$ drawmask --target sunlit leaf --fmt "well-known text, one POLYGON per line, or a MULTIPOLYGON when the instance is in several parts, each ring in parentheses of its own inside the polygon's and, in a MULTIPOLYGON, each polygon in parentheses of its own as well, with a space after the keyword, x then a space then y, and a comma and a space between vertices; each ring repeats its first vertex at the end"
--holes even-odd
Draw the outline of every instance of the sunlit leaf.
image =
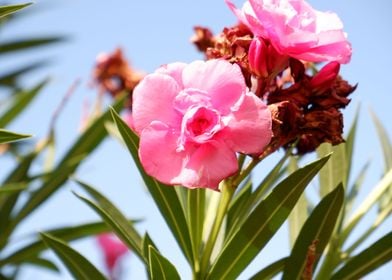
POLYGON ((328 143, 322 143, 317 150, 318 155, 321 157, 332 152, 333 153, 330 160, 326 164, 320 171, 319 175, 320 193, 320 197, 323 197, 329 193, 341 182, 345 188, 347 185, 347 161, 346 156, 345 143, 334 146, 328 143))
POLYGON ((0 53, 1 55, 8 54, 12 52, 14 52, 33 48, 40 47, 59 42, 64 41, 63 37, 52 36, 54 37, 31 38, 27 39, 16 40, 7 42, 4 42, 0 43, 0 53))
POLYGON ((143 260, 142 245, 142 239, 136 230, 126 217, 114 206, 115 205, 97 191, 83 182, 78 181, 76 182, 93 197, 96 202, 95 202, 77 194, 75 194, 76 196, 90 206, 113 230, 120 239, 139 256, 141 260, 143 260))
MULTIPOLYGON (((193 248, 193 253, 195 261, 199 259, 200 248, 202 240, 203 227, 205 218, 205 199, 206 201, 205 189, 198 188, 200 189, 192 189, 188 190, 187 214, 189 231, 193 248)), ((194 266, 199 266, 196 262, 194 266)))
POLYGON ((31 137, 31 135, 21 134, 6 130, 2 129, 0 129, 0 144, 8 143, 22 140, 31 137))
POLYGON ((357 255, 352 258, 342 267, 329 279, 334 280, 343 280, 360 279, 367 274, 378 268, 384 264, 392 260, 392 232, 390 232, 366 249, 357 255))
POLYGON ((137 167, 150 193, 162 215, 177 241, 184 254, 190 263, 193 263, 192 246, 186 220, 185 214, 176 192, 172 186, 168 186, 160 183, 145 173, 138 156, 138 151, 139 139, 129 127, 121 118, 113 108, 111 111, 113 119, 127 147, 130 152, 137 167))
POLYGON ((346 157, 347 178, 345 179, 349 180, 350 178, 351 171, 353 159, 353 155, 354 147, 356 136, 358 122, 360 109, 358 106, 354 119, 354 120, 347 135, 345 143, 346 157))
POLYGON ((392 169, 390 169, 376 186, 373 188, 371 192, 355 211, 351 216, 346 225, 342 233, 342 242, 344 242, 357 224, 379 200, 385 193, 389 193, 392 186, 392 169))
POLYGON ((3 6, 0 6, 0 18, 4 17, 22 9, 32 4, 33 3, 25 3, 23 4, 19 4, 3 6))
POLYGON ((4 185, 3 184, 0 188, 0 196, 5 193, 10 193, 19 192, 25 190, 27 186, 27 183, 23 182, 19 183, 12 183, 4 185))
POLYGON ((152 246, 149 246, 149 266, 150 276, 152 280, 180 280, 180 277, 175 267, 163 256, 152 246))
POLYGON ((326 196, 315 208, 303 226, 293 247, 291 254, 286 263, 283 276, 283 280, 294 279, 300 279, 306 269, 311 276, 317 265, 318 260, 323 253, 324 249, 328 243, 334 228, 344 201, 344 190, 342 185, 339 185, 336 189, 326 196), (314 255, 308 256, 309 252, 310 252, 314 255))
POLYGON ((269 241, 287 218, 293 208, 306 187, 318 172, 323 165, 328 161, 330 155, 328 155, 298 170, 279 183, 265 199, 256 206, 256 207, 246 219, 244 223, 235 232, 225 244, 223 249, 214 263, 207 278, 210 279, 235 279, 269 241))
POLYGON ((249 279, 252 280, 262 280, 271 279, 284 269, 286 263, 288 258, 286 257, 285 257, 274 262, 261 270, 249 279))
POLYGON ((61 260, 65 265, 70 272, 76 279, 83 280, 88 280, 92 279, 97 280, 106 280, 106 277, 93 265, 84 257, 65 243, 62 241, 54 237, 44 233, 41 233, 41 237, 48 247, 50 247, 54 252, 61 260))

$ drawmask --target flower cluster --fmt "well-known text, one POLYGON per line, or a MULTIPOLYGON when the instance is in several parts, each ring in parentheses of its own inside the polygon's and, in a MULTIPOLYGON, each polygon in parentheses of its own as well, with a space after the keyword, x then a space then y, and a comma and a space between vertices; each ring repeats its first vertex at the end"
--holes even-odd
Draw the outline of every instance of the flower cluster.
POLYGON ((301 154, 313 151, 322 143, 327 142, 335 145, 343 142, 343 117, 340 109, 344 108, 349 102, 348 96, 356 89, 339 76, 340 63, 348 63, 351 57, 351 46, 342 30, 343 26, 337 15, 330 12, 321 12, 314 9, 304 1, 292 0, 269 1, 265 0, 248 0, 241 9, 237 9, 230 1, 226 1, 229 7, 237 17, 239 22, 236 26, 224 29, 222 33, 214 37, 206 27, 195 27, 196 34, 192 39, 198 48, 205 53, 207 59, 222 58, 240 66, 248 87, 258 96, 267 103, 272 113, 273 123, 273 138, 266 152, 269 153, 281 147, 286 147, 294 141, 298 141, 297 152, 301 154), (329 62, 317 73, 314 63, 329 62))
POLYGON ((227 0, 227 4, 240 21, 236 26, 224 29, 222 33, 215 37, 207 27, 195 26, 195 34, 191 39, 198 49, 205 53, 207 61, 196 61, 189 64, 173 63, 162 67, 144 78, 134 89, 131 121, 133 129, 140 135, 139 155, 143 166, 148 174, 167 184, 185 186, 190 188, 203 187, 217 189, 220 182, 238 172, 237 154, 241 153, 257 158, 263 157, 282 147, 287 147, 297 140, 296 151, 301 154, 313 151, 322 143, 338 144, 342 142, 343 120, 341 111, 349 102, 348 95, 356 89, 339 76, 340 63, 348 63, 351 56, 351 46, 346 38, 341 21, 334 13, 317 11, 303 0, 248 0, 240 10, 227 0), (317 73, 315 63, 328 63, 317 73))

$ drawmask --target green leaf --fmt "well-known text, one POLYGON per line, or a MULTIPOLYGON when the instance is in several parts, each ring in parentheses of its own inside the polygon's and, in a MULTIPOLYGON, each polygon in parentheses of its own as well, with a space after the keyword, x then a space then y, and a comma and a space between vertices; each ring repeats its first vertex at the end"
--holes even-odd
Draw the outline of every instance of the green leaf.
MULTIPOLYGON (((95 235, 110 231, 110 229, 105 223, 101 222, 96 222, 94 223, 89 223, 77 226, 67 227, 50 230, 46 231, 46 233, 61 239, 65 241, 72 241, 91 236, 95 236, 95 235)), ((22 263, 26 260, 33 258, 39 255, 46 247, 42 240, 38 239, 18 249, 14 252, 7 256, 0 259, 0 266, 7 264, 15 264, 22 263)))
POLYGON ((97 191, 83 182, 76 181, 79 185, 91 195, 97 203, 90 200, 75 193, 76 196, 90 206, 113 230, 120 239, 139 256, 141 260, 144 260, 141 245, 142 247, 142 239, 141 237, 133 226, 119 210, 110 201, 97 191))
POLYGON ((38 47, 40 47, 59 42, 64 41, 64 37, 57 37, 52 37, 32 38, 26 39, 16 40, 0 44, 0 54, 5 55, 3 54, 8 54, 12 52, 24 50, 33 48, 38 47))
MULTIPOLYGON (((300 197, 297 203, 290 214, 288 220, 289 225, 290 241, 291 247, 293 247, 300 231, 303 225, 308 217, 308 203, 305 192, 300 197)), ((298 168, 298 162, 297 157, 292 156, 289 162, 288 169, 290 173, 295 172, 298 168)))
POLYGON ((67 268, 76 279, 83 280, 88 280, 92 279, 97 280, 106 280, 106 277, 94 266, 84 257, 77 252, 62 241, 45 233, 41 233, 41 237, 48 247, 50 247, 54 252, 61 260, 67 268))
POLYGON ((44 66, 48 64, 48 62, 46 61, 38 61, 40 62, 35 62, 30 64, 11 71, 6 73, 1 76, 0 77, 0 85, 13 88, 18 86, 17 85, 18 79, 22 76, 23 76, 29 72, 33 71, 44 66))
POLYGON ((57 266, 51 261, 50 260, 38 257, 37 257, 30 259, 26 259, 24 262, 24 264, 32 265, 41 268, 47 269, 55 272, 59 272, 59 270, 57 266))
POLYGON ((360 279, 367 274, 378 268, 392 259, 392 232, 390 232, 376 242, 368 248, 352 258, 332 276, 331 280, 341 280, 360 279))
POLYGON ((13 100, 13 103, 7 111, 0 116, 0 127, 4 128, 19 115, 33 100, 47 83, 47 79, 30 90, 24 91, 17 93, 13 100))
POLYGON ((17 133, 2 129, 0 129, 0 144, 8 143, 13 142, 19 141, 23 139, 30 138, 31 136, 32 135, 21 134, 17 133))
POLYGON ((354 147, 356 135, 359 116, 360 108, 358 107, 356 112, 355 115, 354 120, 351 126, 348 134, 346 138, 345 146, 346 154, 347 174, 347 178, 345 179, 349 180, 350 178, 352 164, 354 147))
POLYGON ((342 233, 341 241, 344 242, 355 227, 363 217, 379 200, 384 194, 390 192, 392 185, 392 169, 390 169, 376 186, 372 190, 371 192, 366 198, 352 215, 347 223, 347 224, 342 233))
POLYGON ((188 189, 188 201, 187 206, 188 218, 188 223, 189 231, 193 248, 193 254, 195 262, 194 265, 195 270, 199 269, 198 261, 200 257, 201 246, 202 240, 203 227, 205 218, 205 206, 206 198, 205 189, 197 188, 199 189, 188 189))
POLYGON ((358 174, 357 178, 355 178, 354 182, 351 187, 350 187, 346 196, 346 200, 345 211, 346 214, 350 213, 353 205, 354 205, 356 199, 361 187, 362 187, 364 180, 370 165, 370 160, 363 165, 363 166, 358 174))
POLYGON ((26 182, 23 182, 19 183, 12 183, 4 185, 3 184, 0 188, 0 196, 3 194, 7 194, 11 193, 18 192, 25 190, 27 188, 27 184, 26 182))
POLYGON ((19 4, 3 6, 0 6, 0 18, 2 18, 13 13, 22 9, 32 4, 33 3, 26 3, 22 4, 19 4))
POLYGON ((328 155, 304 167, 299 169, 281 182, 274 188, 270 195, 258 204, 245 221, 235 232, 225 244, 223 249, 218 256, 209 273, 208 279, 235 279, 269 241, 287 218, 305 188, 328 160, 331 155, 328 155))
POLYGON ((266 193, 274 184, 280 177, 280 172, 283 168, 286 161, 289 157, 293 148, 290 148, 274 167, 267 175, 260 184, 256 187, 255 191, 251 194, 249 198, 241 208, 242 208, 234 218, 232 218, 231 225, 228 232, 227 236, 231 236, 236 228, 240 227, 245 220, 244 216, 247 217, 252 209, 263 199, 266 193))
POLYGON ((156 246, 151 238, 147 232, 146 232, 143 238, 142 243, 143 255, 148 262, 149 256, 149 247, 151 246, 155 248, 158 252, 158 250, 156 246))
POLYGON ((285 257, 274 262, 261 270, 249 279, 252 280, 262 280, 271 279, 284 269, 285 265, 287 261, 288 257, 285 257))
POLYGON ((392 168, 392 145, 387 132, 381 122, 375 114, 375 113, 371 111, 371 115, 376 128, 381 145, 384 157, 385 169, 386 172, 392 168))
POLYGON ((180 280, 180 277, 175 267, 152 246, 149 246, 149 266, 150 276, 152 280, 180 280))
POLYGON ((325 197, 315 208, 303 226, 292 250, 291 254, 286 263, 282 280, 293 279, 302 279, 302 275, 306 272, 307 275, 312 275, 317 265, 318 261, 329 241, 338 218, 344 201, 344 190, 342 185, 340 184, 337 188, 325 197), (312 256, 308 256, 311 250, 313 249, 312 256))
POLYGON ((165 185, 160 183, 145 173, 138 156, 139 139, 129 127, 121 118, 114 109, 111 109, 113 119, 127 147, 130 152, 137 167, 150 193, 162 215, 177 241, 182 251, 191 265, 193 262, 192 246, 186 220, 185 214, 174 187, 165 185))
POLYGON ((320 197, 323 197, 332 191, 341 181, 344 187, 348 186, 347 185, 347 164, 345 144, 344 143, 334 146, 328 143, 322 143, 317 150, 319 157, 321 157, 332 152, 331 160, 321 169, 319 174, 320 192, 320 197))
MULTIPOLYGON (((13 221, 13 227, 20 223, 19 222, 32 213, 47 199, 61 187, 67 181, 69 177, 85 159, 88 155, 94 151, 105 138, 107 134, 104 124, 110 116, 110 112, 107 111, 94 121, 86 131, 78 138, 74 144, 68 151, 57 166, 55 172, 30 196, 28 200, 17 214, 13 221)), ((118 109, 122 108, 126 96, 124 95, 118 99, 114 105, 114 107, 118 109)))

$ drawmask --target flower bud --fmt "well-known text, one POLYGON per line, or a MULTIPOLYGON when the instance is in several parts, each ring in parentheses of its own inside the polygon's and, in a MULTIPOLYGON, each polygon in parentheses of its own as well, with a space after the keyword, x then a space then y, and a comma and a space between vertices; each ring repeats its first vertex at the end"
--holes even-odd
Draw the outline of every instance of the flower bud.
POLYGON ((340 64, 337 62, 331 62, 327 64, 311 79, 310 84, 313 90, 317 92, 323 92, 331 88, 331 87, 334 83, 338 75, 340 68, 340 64))
POLYGON ((262 78, 273 77, 286 68, 288 63, 288 57, 280 54, 275 49, 269 42, 259 37, 255 37, 252 41, 249 50, 248 54, 249 64, 251 70, 256 77, 262 78))

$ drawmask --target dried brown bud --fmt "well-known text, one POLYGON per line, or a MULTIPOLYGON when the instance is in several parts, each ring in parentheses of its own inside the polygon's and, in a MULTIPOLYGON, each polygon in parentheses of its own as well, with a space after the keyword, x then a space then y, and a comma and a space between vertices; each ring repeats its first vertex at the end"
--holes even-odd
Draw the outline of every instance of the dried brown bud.
POLYGON ((213 47, 215 42, 212 32, 208 28, 199 26, 195 26, 194 29, 195 33, 191 38, 191 42, 196 45, 197 49, 202 52, 206 52, 207 48, 213 47))

